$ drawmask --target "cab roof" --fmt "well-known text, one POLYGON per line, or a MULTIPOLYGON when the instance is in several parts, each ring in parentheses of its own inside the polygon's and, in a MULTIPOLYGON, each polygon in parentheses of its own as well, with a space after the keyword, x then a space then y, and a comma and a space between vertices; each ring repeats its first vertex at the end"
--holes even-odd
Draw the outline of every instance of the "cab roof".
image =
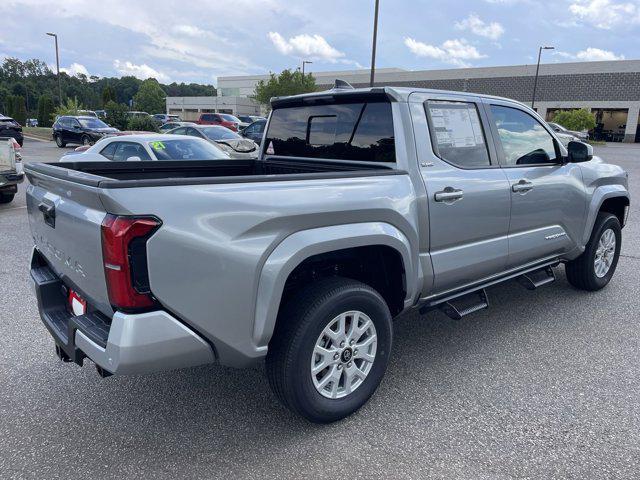
POLYGON ((524 105, 520 102, 508 98, 477 93, 434 89, 410 87, 397 87, 391 86, 359 88, 354 88, 345 82, 337 81, 335 87, 327 90, 291 96, 281 97, 272 97, 271 104, 273 108, 298 105, 307 105, 327 103, 332 103, 337 100, 340 101, 363 101, 372 97, 384 98, 388 101, 395 102, 408 102, 409 96, 413 93, 427 93, 437 95, 469 96, 502 100, 524 105))

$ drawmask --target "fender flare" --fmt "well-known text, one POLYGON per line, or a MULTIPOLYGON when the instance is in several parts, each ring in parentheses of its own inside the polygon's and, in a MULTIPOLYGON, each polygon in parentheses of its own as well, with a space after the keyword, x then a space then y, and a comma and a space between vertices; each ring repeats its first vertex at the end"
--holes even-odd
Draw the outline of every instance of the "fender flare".
POLYGON ((253 334, 253 342, 259 350, 266 349, 274 330, 284 286, 289 275, 298 265, 311 256, 332 251, 362 246, 383 245, 395 249, 401 256, 405 273, 406 288, 405 307, 412 305, 415 295, 421 290, 418 284, 423 278, 419 272, 417 251, 414 252, 408 239, 399 229, 387 223, 377 222, 370 222, 321 227, 297 232, 284 239, 269 255, 260 273, 257 292, 253 334))
POLYGON ((604 185, 595 189, 591 197, 590 203, 588 207, 587 215, 585 225, 585 230, 583 234, 582 243, 583 246, 587 244, 594 226, 597 215, 605 201, 612 198, 621 197, 626 198, 629 202, 630 196, 627 190, 621 185, 604 185))

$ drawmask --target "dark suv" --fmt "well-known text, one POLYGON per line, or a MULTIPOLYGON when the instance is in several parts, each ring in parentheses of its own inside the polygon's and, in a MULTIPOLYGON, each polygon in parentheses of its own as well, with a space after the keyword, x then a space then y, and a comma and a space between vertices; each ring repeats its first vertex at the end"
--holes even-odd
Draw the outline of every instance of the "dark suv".
POLYGON ((53 125, 53 138, 59 147, 64 147, 69 143, 85 145, 91 145, 106 135, 118 132, 118 129, 112 128, 101 120, 95 117, 89 116, 60 116, 53 125))
POLYGON ((22 126, 16 121, 14 119, 0 114, 0 137, 11 137, 15 138, 19 145, 23 147, 23 135, 22 126))

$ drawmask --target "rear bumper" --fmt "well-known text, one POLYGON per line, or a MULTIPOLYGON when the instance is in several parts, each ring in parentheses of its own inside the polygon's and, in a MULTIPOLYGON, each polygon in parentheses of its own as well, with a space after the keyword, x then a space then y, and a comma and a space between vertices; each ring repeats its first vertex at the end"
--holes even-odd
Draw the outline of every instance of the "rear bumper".
POLYGON ((56 350, 61 359, 83 365, 84 358, 88 358, 110 374, 141 374, 188 367, 214 362, 215 357, 211 346, 198 335, 165 311, 158 311, 135 314, 116 313, 111 319, 96 311, 91 311, 84 315, 74 316, 66 309, 65 285, 45 263, 35 248, 31 271, 41 319, 56 342, 56 350))
POLYGON ((23 182, 24 178, 24 173, 6 172, 2 172, 0 175, 0 188, 6 189, 4 188, 14 187, 17 192, 17 185, 23 182))

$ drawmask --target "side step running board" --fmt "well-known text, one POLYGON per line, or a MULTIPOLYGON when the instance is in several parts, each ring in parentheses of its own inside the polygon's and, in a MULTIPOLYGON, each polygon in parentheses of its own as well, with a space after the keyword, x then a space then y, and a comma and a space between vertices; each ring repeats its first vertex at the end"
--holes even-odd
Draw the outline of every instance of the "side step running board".
POLYGON ((554 282, 556 279, 555 274, 552 268, 550 266, 531 272, 530 272, 517 277, 517 281, 524 287, 529 290, 534 290, 544 285, 554 282))
POLYGON ((448 301, 438 305, 438 308, 449 317, 454 320, 459 320, 468 315, 487 308, 489 307, 488 297, 485 289, 482 289, 475 292, 459 297, 454 300, 448 301))

